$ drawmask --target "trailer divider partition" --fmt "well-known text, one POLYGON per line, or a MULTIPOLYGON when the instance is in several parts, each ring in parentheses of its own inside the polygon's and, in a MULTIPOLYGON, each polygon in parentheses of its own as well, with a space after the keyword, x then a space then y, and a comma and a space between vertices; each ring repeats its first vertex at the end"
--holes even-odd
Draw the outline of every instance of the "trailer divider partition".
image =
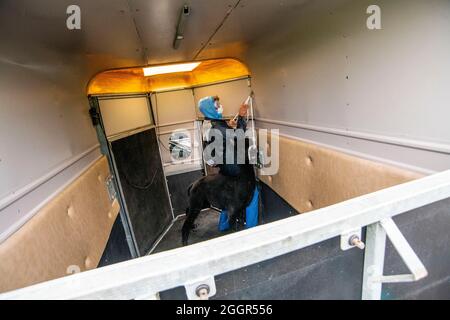
POLYGON ((31 286, 0 295, 0 299, 157 299, 159 292, 179 286, 185 286, 188 299, 199 299, 196 293, 199 288, 210 288, 208 298, 214 294, 214 276, 218 275, 297 250, 342 235, 346 236, 368 225, 366 238, 362 290, 362 299, 380 299, 382 283, 393 282, 416 281, 428 275, 426 269, 395 224, 392 218, 406 212, 450 197, 450 170, 391 187, 310 212, 189 246, 131 260, 31 286), (386 235, 390 240, 412 274, 383 276, 386 235))

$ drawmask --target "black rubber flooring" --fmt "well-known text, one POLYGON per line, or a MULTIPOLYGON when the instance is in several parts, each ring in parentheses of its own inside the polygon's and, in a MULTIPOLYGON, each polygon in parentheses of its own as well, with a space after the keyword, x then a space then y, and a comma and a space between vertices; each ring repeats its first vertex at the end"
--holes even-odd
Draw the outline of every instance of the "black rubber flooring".
MULTIPOLYGON (((230 233, 230 231, 222 232, 218 230, 219 212, 211 209, 209 210, 205 210, 201 212, 195 222, 197 226, 196 229, 191 232, 189 238, 189 245, 208 240, 230 233)), ((181 239, 181 229, 185 219, 185 215, 179 216, 152 253, 156 253, 177 248, 182 246, 181 239)))

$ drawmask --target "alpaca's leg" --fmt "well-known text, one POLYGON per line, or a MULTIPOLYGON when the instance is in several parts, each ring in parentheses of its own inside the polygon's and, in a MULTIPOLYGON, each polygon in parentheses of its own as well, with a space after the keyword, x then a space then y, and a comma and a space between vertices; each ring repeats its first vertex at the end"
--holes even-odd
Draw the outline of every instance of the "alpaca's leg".
POLYGON ((200 209, 192 208, 193 207, 189 208, 188 209, 186 213, 186 219, 183 225, 182 230, 182 243, 184 246, 188 244, 188 240, 190 231, 194 228, 194 223, 200 212, 200 209))
POLYGON ((235 231, 238 231, 243 225, 244 220, 243 219, 244 214, 243 213, 245 209, 239 208, 237 209, 232 207, 228 209, 228 212, 230 224, 230 228, 235 231))

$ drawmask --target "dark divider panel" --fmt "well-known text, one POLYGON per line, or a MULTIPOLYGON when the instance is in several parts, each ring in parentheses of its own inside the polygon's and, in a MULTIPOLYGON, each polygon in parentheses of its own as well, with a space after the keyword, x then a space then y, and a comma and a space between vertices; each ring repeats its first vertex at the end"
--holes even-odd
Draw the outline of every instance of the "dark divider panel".
POLYGON ((134 232, 140 255, 145 255, 150 249, 156 240, 170 223, 172 219, 170 204, 168 195, 166 191, 165 178, 162 165, 155 130, 154 128, 111 142, 112 155, 116 164, 118 177, 120 183, 123 191, 124 200, 127 207, 132 228, 134 232))
POLYGON ((203 176, 203 170, 198 170, 190 172, 173 175, 167 177, 168 182, 168 186, 171 198, 173 210, 175 215, 184 214, 188 205, 188 187, 195 181, 203 176))

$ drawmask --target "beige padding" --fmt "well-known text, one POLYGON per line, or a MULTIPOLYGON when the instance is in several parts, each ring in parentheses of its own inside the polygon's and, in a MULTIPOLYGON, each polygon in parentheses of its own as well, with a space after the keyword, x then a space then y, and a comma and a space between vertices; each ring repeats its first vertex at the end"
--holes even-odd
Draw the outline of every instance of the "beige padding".
POLYGON ((114 222, 119 211, 118 201, 110 202, 105 180, 110 175, 107 159, 103 156, 78 178, 47 204, 31 219, 8 239, 0 245, 0 292, 6 291, 61 277, 73 272, 96 268, 104 250, 114 222))
POLYGON ((421 177, 422 175, 387 165, 367 160, 322 147, 312 144, 280 136, 279 145, 279 172, 272 176, 260 176, 261 180, 269 186, 299 212, 302 213, 317 209, 341 202, 349 199, 421 177))

